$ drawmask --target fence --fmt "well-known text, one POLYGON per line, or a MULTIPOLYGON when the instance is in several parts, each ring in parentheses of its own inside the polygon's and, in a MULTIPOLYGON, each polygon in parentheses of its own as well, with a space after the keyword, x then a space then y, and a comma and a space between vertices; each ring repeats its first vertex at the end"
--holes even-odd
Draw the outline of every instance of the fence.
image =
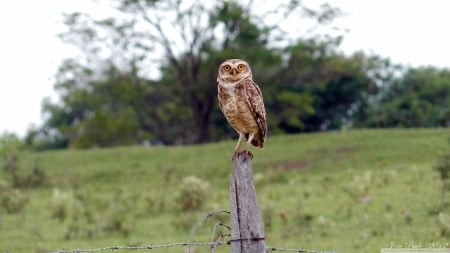
POLYGON ((323 251, 306 250, 301 248, 297 249, 277 247, 267 247, 265 244, 265 239, 262 219, 260 210, 257 201, 255 189, 253 183, 253 172, 251 164, 252 156, 248 153, 236 154, 233 159, 234 169, 230 184, 231 211, 224 211, 224 210, 208 213, 194 228, 191 233, 187 242, 176 242, 164 244, 139 246, 111 246, 94 249, 76 249, 68 251, 56 251, 52 253, 80 253, 97 252, 115 250, 150 250, 173 247, 187 247, 188 253, 191 253, 191 247, 209 247, 211 252, 214 253, 218 247, 222 246, 229 245, 232 253, 248 253, 281 252, 324 253, 323 251), (208 218, 223 213, 231 215, 231 226, 227 225, 222 221, 216 223, 212 230, 211 240, 208 242, 194 242, 193 239, 196 232, 205 222, 208 218), (225 235, 222 231, 217 236, 216 232, 219 227, 223 227, 230 232, 225 235))
MULTIPOLYGON (((211 253, 215 252, 217 247, 228 246, 230 245, 230 241, 226 239, 231 235, 229 234, 223 234, 219 235, 217 240, 212 240, 208 242, 193 242, 193 239, 197 230, 203 225, 207 219, 214 216, 218 214, 225 213, 230 214, 230 211, 221 210, 219 211, 211 212, 204 216, 193 229, 191 233, 188 241, 184 242, 175 242, 163 244, 154 244, 139 246, 108 246, 100 248, 88 249, 83 249, 61 250, 50 252, 48 253, 88 253, 108 251, 123 250, 139 250, 143 251, 148 250, 154 250, 166 248, 176 248, 174 247, 183 248, 187 248, 189 253, 192 247, 202 247, 209 248, 211 253)), ((300 248, 287 248, 279 247, 269 246, 265 248, 267 253, 276 252, 287 252, 310 253, 334 253, 334 251, 322 251, 308 250, 300 248)), ((231 228, 223 222, 218 222, 213 226, 211 238, 215 238, 215 235, 218 227, 224 227, 231 231, 231 228)))

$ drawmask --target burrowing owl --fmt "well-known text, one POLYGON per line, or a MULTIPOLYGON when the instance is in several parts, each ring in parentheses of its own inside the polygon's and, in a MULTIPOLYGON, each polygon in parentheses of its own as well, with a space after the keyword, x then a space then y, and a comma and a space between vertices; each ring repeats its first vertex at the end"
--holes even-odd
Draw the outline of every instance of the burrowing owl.
POLYGON ((230 59, 223 62, 219 67, 217 80, 218 84, 218 95, 219 107, 232 127, 239 133, 239 139, 235 149, 235 154, 239 153, 239 149, 242 141, 247 139, 247 145, 245 150, 248 154, 252 155, 250 151, 250 144, 256 147, 263 148, 267 131, 266 114, 261 91, 257 84, 252 80, 252 73, 249 64, 243 60, 239 59, 230 59))

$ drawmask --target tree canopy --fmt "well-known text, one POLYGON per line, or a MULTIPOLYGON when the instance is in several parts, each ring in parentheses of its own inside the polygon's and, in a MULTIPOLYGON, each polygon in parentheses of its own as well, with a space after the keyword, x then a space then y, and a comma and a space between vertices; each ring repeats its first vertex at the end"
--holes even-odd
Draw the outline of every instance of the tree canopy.
POLYGON ((283 29, 285 20, 300 28, 312 22, 314 27, 329 25, 342 14, 337 8, 324 4, 314 9, 294 0, 277 2, 273 8, 263 12, 259 1, 243 1, 117 0, 102 1, 102 5, 110 7, 110 16, 93 17, 85 13, 69 13, 64 18, 67 31, 61 34, 61 40, 79 47, 81 57, 66 60, 60 67, 56 76, 55 89, 60 97, 59 103, 47 99, 43 101, 44 125, 28 132, 27 141, 38 149, 70 147, 82 148, 149 143, 166 145, 200 143, 225 139, 235 135, 217 108, 217 67, 224 60, 230 58, 244 58, 252 67, 255 81, 261 86, 267 110, 270 134, 338 129, 344 126, 448 126, 449 106, 449 72, 431 68, 406 70, 378 56, 359 53, 348 56, 339 51, 339 46, 343 37, 315 33, 295 35, 283 29), (443 105, 439 110, 436 103, 443 105))
POLYGON ((450 70, 446 69, 439 69, 431 67, 419 67, 421 68, 410 69, 406 71, 402 78, 395 80, 384 92, 380 94, 379 102, 370 108, 369 112, 371 115, 364 124, 370 127, 450 127, 450 70))

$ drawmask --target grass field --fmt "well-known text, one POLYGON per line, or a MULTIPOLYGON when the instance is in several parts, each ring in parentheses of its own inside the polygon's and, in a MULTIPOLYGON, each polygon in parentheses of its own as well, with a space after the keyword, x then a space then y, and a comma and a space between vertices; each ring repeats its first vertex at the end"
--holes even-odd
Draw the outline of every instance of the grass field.
MULTIPOLYGON (((263 213, 267 245, 286 248, 303 248, 309 250, 345 252, 379 252, 380 248, 401 245, 440 246, 450 243, 450 228, 450 208, 435 212, 440 200, 440 186, 439 175, 433 168, 439 154, 450 152, 450 129, 403 129, 399 130, 355 130, 299 135, 269 136, 265 150, 254 150, 253 168, 258 200, 263 213)), ((121 245, 138 245, 161 244, 188 240, 191 230, 209 211, 229 210, 229 178, 232 171, 231 157, 235 141, 185 147, 125 147, 105 149, 58 151, 20 154, 18 164, 22 173, 28 173, 36 165, 46 174, 44 185, 23 189, 18 194, 27 201, 22 210, 13 213, 0 212, 0 251, 5 252, 42 252, 121 245), (181 192, 183 179, 193 175, 202 181, 200 189, 205 193, 204 204, 199 211, 183 211, 181 192)), ((214 224, 219 220, 229 223, 229 217, 222 215, 207 220, 193 237, 195 241, 209 241, 214 224)), ((9 178, 5 171, 0 171, 1 187, 7 187, 9 178)), ((159 252, 186 252, 180 248, 153 250, 159 252)), ((215 252, 230 252, 229 247, 222 246, 215 252)), ((209 252, 209 248, 197 248, 195 252, 209 252)), ((187 191, 198 186, 194 184, 187 191)))

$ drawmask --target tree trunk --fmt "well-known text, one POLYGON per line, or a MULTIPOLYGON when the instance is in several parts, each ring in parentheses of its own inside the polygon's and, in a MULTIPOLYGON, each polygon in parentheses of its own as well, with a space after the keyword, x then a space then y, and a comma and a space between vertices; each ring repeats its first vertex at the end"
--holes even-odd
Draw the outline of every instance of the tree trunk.
POLYGON ((264 228, 260 210, 257 201, 256 194, 253 182, 253 173, 251 163, 251 157, 248 153, 244 152, 238 154, 233 158, 234 170, 231 180, 230 186, 231 200, 231 239, 230 241, 232 253, 264 253, 265 249, 264 228))
POLYGON ((217 89, 215 85, 211 85, 208 89, 204 89, 201 95, 193 91, 190 95, 190 105, 193 111, 195 120, 196 132, 196 136, 195 143, 204 143, 210 141, 210 134, 209 130, 210 128, 210 121, 214 102, 216 102, 216 96, 217 98, 216 89, 217 89))
POLYGON ((210 120, 211 110, 208 110, 210 111, 206 113, 202 113, 199 111, 193 112, 195 113, 196 133, 196 137, 195 142, 198 143, 204 143, 208 142, 210 138, 209 134, 210 120))

